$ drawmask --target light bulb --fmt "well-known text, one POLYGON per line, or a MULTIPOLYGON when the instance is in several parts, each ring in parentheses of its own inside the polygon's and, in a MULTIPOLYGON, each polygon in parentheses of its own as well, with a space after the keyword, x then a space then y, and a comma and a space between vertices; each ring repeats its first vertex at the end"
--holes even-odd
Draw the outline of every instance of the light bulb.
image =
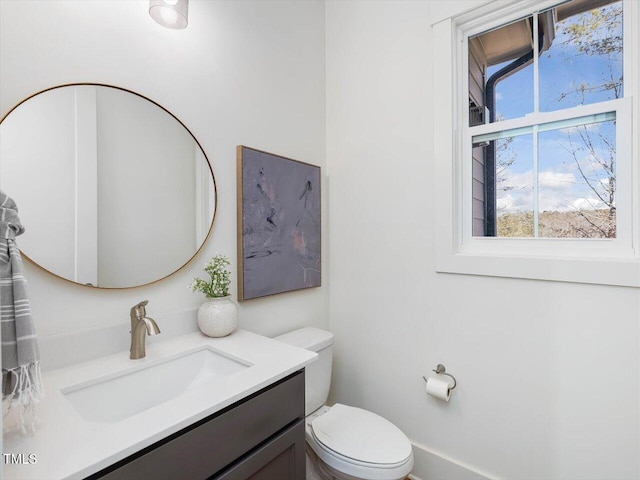
POLYGON ((174 25, 176 22, 178 18, 178 14, 172 9, 164 7, 157 7, 160 8, 160 15, 167 26, 168 25, 174 25))
POLYGON ((186 28, 188 21, 188 0, 149 0, 149 14, 159 24, 168 28, 177 29, 181 29, 186 28))

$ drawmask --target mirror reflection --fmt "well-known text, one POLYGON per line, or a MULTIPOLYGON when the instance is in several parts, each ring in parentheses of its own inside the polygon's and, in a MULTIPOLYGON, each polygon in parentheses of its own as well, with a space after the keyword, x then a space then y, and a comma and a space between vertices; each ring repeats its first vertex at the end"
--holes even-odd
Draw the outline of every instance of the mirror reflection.
POLYGON ((184 266, 201 247, 208 235, 215 215, 216 191, 212 168, 198 142, 180 121, 159 105, 133 92, 105 85, 83 84, 56 87, 32 96, 10 111, 0 124, 0 187, 17 202, 25 232, 18 240, 18 245, 27 257, 48 271, 75 283, 110 288, 123 288, 147 284, 169 275, 184 266))

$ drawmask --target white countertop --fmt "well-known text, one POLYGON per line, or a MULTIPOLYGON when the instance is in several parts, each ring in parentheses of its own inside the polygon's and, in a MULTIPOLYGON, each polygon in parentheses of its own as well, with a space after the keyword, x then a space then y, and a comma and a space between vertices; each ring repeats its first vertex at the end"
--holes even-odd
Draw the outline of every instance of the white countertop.
POLYGON ((43 377, 45 397, 38 405, 39 426, 33 436, 14 433, 4 435, 4 453, 24 454, 25 462, 30 454, 35 454, 38 462, 24 465, 5 464, 3 471, 5 480, 22 479, 44 480, 55 479, 82 479, 230 405, 315 361, 318 354, 242 330, 238 330, 228 336, 221 338, 209 338, 199 332, 148 345, 145 359, 130 360, 128 351, 45 373, 43 377), (224 382, 206 385, 118 422, 96 423, 84 420, 63 395, 60 389, 127 369, 156 363, 163 359, 203 346, 208 347, 226 356, 243 360, 251 366, 226 378, 224 382))

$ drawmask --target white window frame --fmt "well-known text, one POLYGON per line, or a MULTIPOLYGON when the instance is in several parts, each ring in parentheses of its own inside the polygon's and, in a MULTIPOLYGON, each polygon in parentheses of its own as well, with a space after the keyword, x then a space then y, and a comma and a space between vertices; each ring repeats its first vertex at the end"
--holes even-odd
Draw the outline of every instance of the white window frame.
POLYGON ((433 25, 433 88, 434 226, 435 271, 442 272, 640 287, 640 200, 639 191, 640 179, 638 99, 640 73, 637 59, 640 55, 640 2, 624 0, 623 28, 624 32, 624 98, 552 112, 541 112, 525 117, 500 122, 500 128, 506 130, 523 126, 612 111, 616 112, 617 189, 616 193, 617 239, 522 239, 472 236, 471 207, 472 189, 471 158, 471 137, 496 128, 496 123, 468 128, 468 37, 509 23, 538 11, 542 11, 562 3, 558 0, 504 0, 492 2, 457 16, 445 19, 433 25))

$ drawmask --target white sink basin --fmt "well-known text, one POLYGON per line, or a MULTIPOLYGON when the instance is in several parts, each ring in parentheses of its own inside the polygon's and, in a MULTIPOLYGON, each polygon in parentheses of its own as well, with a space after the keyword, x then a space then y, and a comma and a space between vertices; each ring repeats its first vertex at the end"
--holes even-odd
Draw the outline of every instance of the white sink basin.
POLYGON ((126 369, 94 379, 60 389, 64 397, 85 420, 96 422, 118 422, 155 406, 166 402, 209 383, 223 381, 224 378, 244 370, 253 364, 230 358, 219 353, 210 348, 204 346, 197 349, 172 357, 165 358, 149 363, 138 364, 126 369))

